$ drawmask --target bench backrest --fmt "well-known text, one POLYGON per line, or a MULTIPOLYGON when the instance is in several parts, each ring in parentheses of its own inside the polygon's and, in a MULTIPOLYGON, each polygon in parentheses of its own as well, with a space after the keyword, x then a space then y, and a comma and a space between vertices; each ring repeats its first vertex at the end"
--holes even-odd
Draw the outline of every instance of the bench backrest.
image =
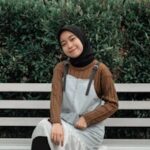
MULTIPOLYGON (((51 84, 45 83, 1 83, 0 86, 0 92, 50 92, 51 90, 51 84)), ((50 100, 16 100, 12 99, 14 100, 0 100, 0 109, 49 109, 50 107, 50 100)), ((109 118, 105 120, 105 125, 109 127, 148 127, 150 124, 150 118, 118 118, 114 117, 116 118, 109 118)), ((0 117, 0 126, 36 126, 38 122, 43 118, 39 117, 0 117)), ((150 93, 150 85, 149 83, 141 84, 135 84, 128 83, 130 84, 126 84, 120 83, 122 84, 115 84, 116 89, 118 93, 130 93, 134 92, 139 93, 143 92, 150 93)), ((150 101, 148 100, 120 100, 119 103, 119 109, 122 110, 129 110, 127 109, 134 110, 138 109, 141 110, 150 110, 150 101)))
MULTIPOLYGON (((45 83, 1 83, 0 86, 0 92, 50 92, 51 90, 51 84, 45 83)), ((0 100, 0 109, 49 109, 50 107, 50 100, 0 100)), ((138 126, 142 127, 149 126, 150 124, 150 119, 148 118, 110 118, 105 121, 106 126, 129 126, 134 127, 138 126)), ((24 117, 0 117, 0 126, 34 126, 43 118, 34 117, 36 118, 24 117)), ((118 93, 129 93, 134 92, 138 93, 145 92, 150 92, 150 85, 149 83, 141 84, 135 84, 128 83, 130 84, 126 84, 120 83, 122 84, 115 84, 116 89, 118 93)), ((150 111, 150 101, 145 100, 147 101, 141 100, 142 101, 132 100, 125 100, 121 101, 120 99, 119 104, 119 109, 124 110, 132 109, 130 110, 139 109, 145 110, 149 109, 150 111)))
MULTIPOLYGON (((117 139, 113 139, 106 136, 106 137, 103 144, 107 146, 109 150, 116 149, 114 150, 126 149, 130 150, 131 149, 137 149, 148 150, 150 147, 149 142, 150 144, 150 139, 135 139, 135 137, 133 137, 129 139, 117 139)), ((1 100, 0 101, 0 109, 11 109, 11 110, 15 109, 24 110, 32 109, 41 110, 41 109, 46 110, 50 108, 50 100, 44 100, 40 99, 34 100, 14 100, 16 99, 9 100, 3 99, 1 100)), ((1 93, 6 92, 48 92, 48 94, 51 90, 51 84, 43 83, 32 83, 28 84, 18 83, 0 83, 0 91, 1 93)), ((150 118, 120 118, 117 117, 113 118, 109 118, 105 120, 105 123, 107 127, 117 127, 121 128, 128 127, 149 127, 150 125, 150 118)), ((15 128, 19 126, 26 126, 26 128, 33 126, 36 126, 37 124, 42 118, 36 117, 3 117, 1 114, 0 121, 0 128, 3 127, 10 128, 14 127, 15 128)), ((30 137, 22 138, 9 138, 11 137, 0 138, 0 150, 4 150, 4 149, 8 150, 13 149, 20 150, 25 149, 23 150, 28 150, 30 149, 31 141, 31 135, 30 137)), ((119 100, 119 110, 124 110, 122 111, 131 110, 150 110, 150 102, 149 95, 148 99, 142 100, 144 99, 138 100, 134 99, 134 100, 129 99, 123 100, 119 100)), ((117 92, 120 93, 126 94, 127 93, 144 93, 144 95, 146 95, 150 93, 150 83, 144 84, 124 84, 120 83, 122 84, 115 84, 117 92)))

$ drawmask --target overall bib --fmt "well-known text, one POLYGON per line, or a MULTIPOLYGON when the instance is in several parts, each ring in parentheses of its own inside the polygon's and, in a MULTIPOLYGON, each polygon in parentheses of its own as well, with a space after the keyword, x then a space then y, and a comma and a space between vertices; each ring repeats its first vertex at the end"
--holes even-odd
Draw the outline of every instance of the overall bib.
POLYGON ((38 124, 33 133, 32 138, 33 139, 38 136, 46 136, 48 139, 49 144, 52 150, 100 150, 100 146, 102 143, 104 136, 104 127, 103 122, 98 123, 91 126, 83 130, 75 129, 74 125, 79 118, 83 114, 87 112, 94 110, 97 106, 101 105, 101 101, 98 97, 95 91, 94 85, 94 81, 92 81, 88 95, 85 94, 89 80, 90 79, 83 79, 77 78, 71 75, 67 74, 66 77, 66 88, 63 94, 62 111, 61 115, 63 128, 64 128, 64 135, 65 133, 64 141, 64 145, 63 147, 54 145, 51 141, 50 137, 52 124, 46 119, 43 120, 38 124))

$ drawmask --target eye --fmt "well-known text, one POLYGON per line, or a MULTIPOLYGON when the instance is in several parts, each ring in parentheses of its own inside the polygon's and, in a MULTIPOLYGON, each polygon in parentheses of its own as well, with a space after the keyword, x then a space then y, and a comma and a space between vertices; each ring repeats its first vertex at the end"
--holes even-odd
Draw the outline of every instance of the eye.
POLYGON ((70 40, 70 41, 74 41, 75 39, 75 37, 71 37, 70 40))
POLYGON ((61 46, 63 47, 67 44, 64 42, 60 44, 62 45, 61 46))

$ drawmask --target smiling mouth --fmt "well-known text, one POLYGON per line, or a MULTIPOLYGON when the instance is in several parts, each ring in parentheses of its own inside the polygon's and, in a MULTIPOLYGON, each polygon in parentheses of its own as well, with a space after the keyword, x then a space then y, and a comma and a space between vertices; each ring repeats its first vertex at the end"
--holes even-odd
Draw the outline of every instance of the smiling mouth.
POLYGON ((77 49, 73 49, 68 52, 71 53, 75 51, 77 49))

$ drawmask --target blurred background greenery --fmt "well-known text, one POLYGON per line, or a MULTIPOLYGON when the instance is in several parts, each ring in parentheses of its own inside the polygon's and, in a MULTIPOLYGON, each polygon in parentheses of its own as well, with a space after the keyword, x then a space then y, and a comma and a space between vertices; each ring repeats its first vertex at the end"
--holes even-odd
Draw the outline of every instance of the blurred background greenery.
MULTIPOLYGON (((65 24, 74 24, 81 27, 85 30, 94 50, 97 59, 107 64, 113 74, 115 82, 122 83, 150 83, 150 66, 149 68, 150 60, 150 0, 71 0, 0 0, 0 83, 11 83, 15 82, 20 83, 50 83, 52 78, 53 69, 55 65, 59 61, 60 55, 60 50, 56 36, 58 29, 65 24)), ((137 136, 137 138, 149 138, 149 128, 134 129, 130 128, 126 130, 119 128, 115 129, 106 129, 106 137, 110 137, 120 138, 121 136, 131 138, 137 136), (138 135, 136 131, 140 131, 138 135)), ((0 93, 0 99, 41 99, 49 99, 50 93, 0 93)), ((33 128, 27 129, 28 133, 21 128, 17 132, 18 128, 14 128, 9 130, 4 127, 0 127, 1 136, 6 137, 17 136, 30 137, 33 128), (19 133, 18 134, 10 135, 11 132, 19 133)), ((48 116, 50 112, 26 111, 18 112, 18 110, 12 112, 12 110, 1 110, 1 116, 18 116, 21 114, 27 116, 48 116)), ((147 111, 142 111, 138 110, 131 112, 130 111, 124 112, 119 111, 113 116, 126 116, 149 117, 147 111)), ((143 94, 139 95, 133 93, 129 95, 119 95, 119 97, 134 99, 143 98, 149 100, 150 95, 143 94)))

